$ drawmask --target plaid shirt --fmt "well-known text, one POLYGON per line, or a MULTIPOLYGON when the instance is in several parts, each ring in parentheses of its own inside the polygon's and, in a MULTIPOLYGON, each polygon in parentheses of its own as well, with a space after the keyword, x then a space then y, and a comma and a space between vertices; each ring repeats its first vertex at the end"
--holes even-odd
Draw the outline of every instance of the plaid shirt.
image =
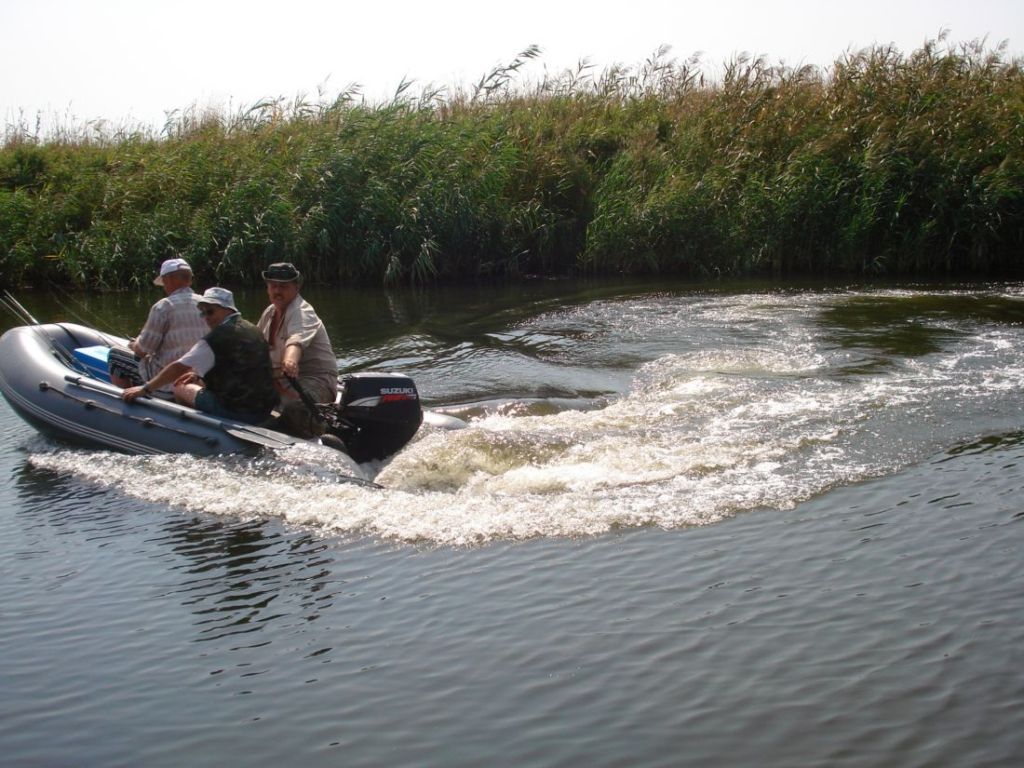
POLYGON ((189 287, 183 287, 155 303, 151 309, 146 322, 136 339, 136 345, 149 354, 139 362, 140 372, 144 378, 151 378, 168 364, 177 360, 209 331, 197 308, 197 297, 189 287))

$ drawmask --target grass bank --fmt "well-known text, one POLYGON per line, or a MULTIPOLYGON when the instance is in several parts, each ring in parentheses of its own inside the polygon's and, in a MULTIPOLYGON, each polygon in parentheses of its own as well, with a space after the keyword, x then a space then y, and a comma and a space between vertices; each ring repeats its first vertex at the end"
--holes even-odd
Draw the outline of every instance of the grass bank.
POLYGON ((389 104, 366 104, 349 92, 329 101, 266 102, 239 114, 177 113, 158 136, 142 130, 107 134, 70 131, 46 139, 9 125, 0 152, 0 270, 6 286, 53 282, 93 288, 119 288, 149 279, 156 262, 178 253, 193 263, 203 283, 250 284, 269 261, 292 260, 313 280, 329 283, 399 283, 538 274, 668 273, 698 277, 766 274, 993 274, 1019 270, 1024 256, 1024 79, 1020 61, 978 43, 954 45, 941 37, 909 54, 881 46, 843 55, 827 70, 773 66, 764 59, 736 59, 711 80, 694 60, 679 62, 661 52, 641 67, 570 71, 531 85, 518 82, 517 70, 538 52, 533 48, 464 91, 416 93, 403 86, 389 104))

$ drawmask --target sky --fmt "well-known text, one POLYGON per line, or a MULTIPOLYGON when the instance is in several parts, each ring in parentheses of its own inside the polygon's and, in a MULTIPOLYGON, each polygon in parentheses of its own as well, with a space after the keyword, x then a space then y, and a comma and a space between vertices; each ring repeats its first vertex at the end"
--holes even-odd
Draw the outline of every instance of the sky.
POLYGON ((700 53, 701 69, 713 77, 725 62, 741 54, 764 55, 774 64, 828 66, 844 53, 877 44, 893 44, 907 54, 947 29, 949 43, 986 39, 990 48, 1005 41, 1008 56, 1024 55, 1024 2, 1017 0, 778 0, 774 2, 738 0, 617 0, 508 0, 504 3, 437 0, 172 0, 0 0, 0 126, 37 123, 71 126, 101 121, 113 126, 163 126, 170 111, 191 109, 236 112, 266 99, 331 98, 355 83, 368 101, 386 101, 404 79, 416 87, 469 87, 494 67, 509 62, 530 45, 539 45, 542 54, 523 71, 533 81, 588 61, 598 71, 613 64, 636 67, 663 45, 680 61, 700 53))

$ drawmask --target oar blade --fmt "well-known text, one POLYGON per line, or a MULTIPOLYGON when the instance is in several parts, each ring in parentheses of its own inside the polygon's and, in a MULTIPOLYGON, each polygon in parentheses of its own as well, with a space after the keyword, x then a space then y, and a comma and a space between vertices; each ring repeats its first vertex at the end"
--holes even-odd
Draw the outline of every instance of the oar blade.
POLYGON ((271 448, 285 448, 296 444, 297 440, 293 439, 286 435, 257 427, 237 425, 229 427, 225 425, 223 430, 228 434, 240 440, 271 448))

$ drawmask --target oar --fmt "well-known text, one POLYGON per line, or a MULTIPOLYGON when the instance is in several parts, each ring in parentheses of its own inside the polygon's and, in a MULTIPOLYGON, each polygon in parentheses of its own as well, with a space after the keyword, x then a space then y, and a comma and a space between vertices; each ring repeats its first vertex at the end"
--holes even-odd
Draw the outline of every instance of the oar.
MULTIPOLYGON (((246 440, 272 448, 288 447, 306 441, 291 437, 265 428, 235 424, 229 428, 225 425, 225 431, 239 439, 246 440)), ((384 489, 381 485, 358 477, 347 475, 336 475, 337 482, 354 484, 363 487, 378 489, 384 489)))
POLYGON ((295 445, 298 441, 283 434, 257 427, 234 423, 230 426, 222 422, 222 428, 226 433, 243 441, 271 448, 282 448, 295 445))

